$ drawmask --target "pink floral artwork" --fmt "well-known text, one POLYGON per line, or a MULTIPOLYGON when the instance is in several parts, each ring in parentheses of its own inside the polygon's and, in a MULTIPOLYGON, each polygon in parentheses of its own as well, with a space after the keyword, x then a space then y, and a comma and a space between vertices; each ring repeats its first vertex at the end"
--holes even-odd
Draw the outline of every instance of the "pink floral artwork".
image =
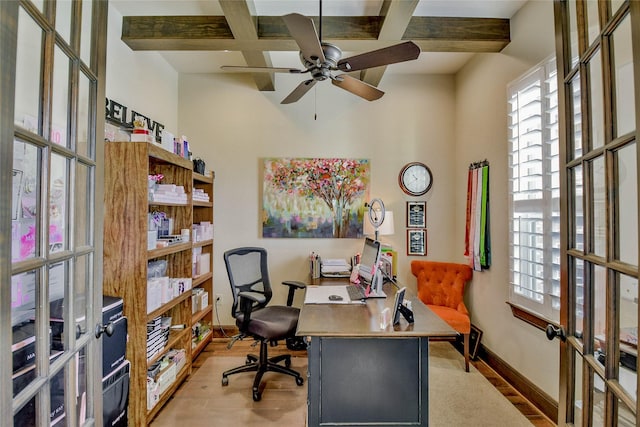
POLYGON ((263 237, 336 238, 362 238, 364 205, 368 197, 370 177, 370 163, 365 159, 315 158, 269 158, 264 160, 263 205, 262 227, 263 237))

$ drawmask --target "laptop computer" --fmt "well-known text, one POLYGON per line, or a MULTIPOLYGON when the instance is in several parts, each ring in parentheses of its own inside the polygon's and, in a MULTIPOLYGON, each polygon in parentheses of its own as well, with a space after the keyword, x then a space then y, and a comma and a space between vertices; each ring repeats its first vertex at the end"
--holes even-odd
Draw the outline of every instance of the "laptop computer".
POLYGON ((381 252, 381 245, 379 241, 366 237, 358 270, 358 277, 359 283, 353 283, 346 286, 351 300, 359 300, 367 298, 386 298, 386 294, 382 290, 382 277, 378 267, 379 267, 381 252))

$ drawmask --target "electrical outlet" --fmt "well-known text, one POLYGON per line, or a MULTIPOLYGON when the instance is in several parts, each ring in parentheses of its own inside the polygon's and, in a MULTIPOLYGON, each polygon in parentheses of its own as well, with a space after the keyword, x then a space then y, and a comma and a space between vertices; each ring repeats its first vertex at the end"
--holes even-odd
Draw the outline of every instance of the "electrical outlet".
POLYGON ((216 297, 216 303, 222 303, 223 301, 222 294, 216 294, 215 299, 216 297))

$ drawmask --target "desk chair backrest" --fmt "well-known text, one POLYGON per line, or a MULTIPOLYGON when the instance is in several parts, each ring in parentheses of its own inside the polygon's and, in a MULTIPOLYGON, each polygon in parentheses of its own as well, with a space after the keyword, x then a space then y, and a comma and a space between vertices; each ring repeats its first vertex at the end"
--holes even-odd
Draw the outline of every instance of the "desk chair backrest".
POLYGON ((265 296, 265 301, 262 303, 255 303, 253 309, 261 308, 267 305, 272 297, 272 289, 268 273, 267 254, 265 248, 253 247, 241 247, 224 252, 224 259, 229 280, 232 290, 233 298, 232 315, 235 319, 240 312, 238 292, 248 291, 259 293, 265 296))

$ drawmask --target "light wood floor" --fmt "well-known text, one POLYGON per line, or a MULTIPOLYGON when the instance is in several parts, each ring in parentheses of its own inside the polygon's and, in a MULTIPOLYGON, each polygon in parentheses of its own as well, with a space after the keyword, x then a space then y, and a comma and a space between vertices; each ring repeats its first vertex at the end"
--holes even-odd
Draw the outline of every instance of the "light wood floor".
MULTIPOLYGON (((531 404, 515 389, 487 365, 480 360, 472 361, 473 366, 487 378, 521 413, 527 417, 534 426, 539 427, 551 427, 556 425, 540 412, 536 407, 531 404)), ((258 353, 258 347, 251 348, 252 340, 248 340, 236 342, 232 349, 227 349, 227 339, 214 339, 205 349, 193 363, 192 377, 201 368, 208 358, 215 357, 227 357, 232 356, 239 357, 243 357, 248 353, 258 353)), ((289 353, 293 356, 306 357, 306 351, 292 352, 288 350, 284 344, 278 346, 269 348, 269 356, 274 356, 283 353, 289 353)), ((291 387, 299 393, 306 393, 306 388, 291 387)), ((170 406, 161 410, 161 415, 169 415, 162 412, 171 411, 170 406)), ((175 392, 180 393, 182 386, 175 392)))

